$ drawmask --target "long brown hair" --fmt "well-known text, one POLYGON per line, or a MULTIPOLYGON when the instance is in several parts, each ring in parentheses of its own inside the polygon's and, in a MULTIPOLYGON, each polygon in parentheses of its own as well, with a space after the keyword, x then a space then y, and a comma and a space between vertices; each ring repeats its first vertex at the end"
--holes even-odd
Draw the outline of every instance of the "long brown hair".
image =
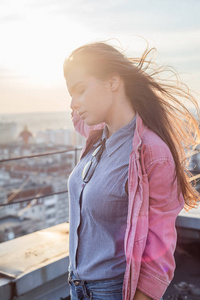
POLYGON ((172 68, 168 66, 159 67, 150 56, 157 49, 147 47, 141 57, 137 58, 129 58, 112 46, 104 42, 94 42, 80 47, 72 52, 70 56, 64 61, 64 76, 66 78, 72 68, 83 65, 90 74, 103 80, 112 73, 116 73, 120 75, 124 82, 125 88, 125 92, 132 104, 134 109, 140 116, 145 124, 161 138, 168 146, 174 158, 176 169, 176 176, 179 188, 183 195, 185 200, 185 209, 188 210, 193 207, 197 206, 197 203, 200 199, 199 193, 197 192, 192 184, 192 175, 188 170, 188 158, 185 152, 194 149, 200 136, 200 133, 197 121, 184 104, 185 99, 195 106, 198 114, 198 104, 186 85, 182 83, 176 71, 172 68), (163 78, 162 74, 167 74, 168 78, 163 78))

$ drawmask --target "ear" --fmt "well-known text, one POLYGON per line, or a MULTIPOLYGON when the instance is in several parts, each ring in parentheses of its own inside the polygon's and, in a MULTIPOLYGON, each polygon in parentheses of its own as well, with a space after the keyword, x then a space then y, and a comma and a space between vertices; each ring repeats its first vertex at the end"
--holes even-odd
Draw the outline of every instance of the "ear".
POLYGON ((118 89, 120 82, 121 79, 119 75, 117 74, 111 74, 109 78, 109 82, 110 88, 112 91, 116 91, 118 89))

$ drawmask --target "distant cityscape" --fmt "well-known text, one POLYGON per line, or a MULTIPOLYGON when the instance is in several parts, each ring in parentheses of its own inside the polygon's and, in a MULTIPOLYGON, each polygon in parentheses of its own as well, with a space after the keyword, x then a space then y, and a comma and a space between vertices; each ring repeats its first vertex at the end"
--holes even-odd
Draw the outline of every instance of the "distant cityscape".
MULTIPOLYGON (((85 141, 85 139, 75 132, 72 128, 60 129, 51 129, 35 131, 34 135, 27 125, 20 131, 18 130, 19 124, 15 122, 0 122, 0 200, 0 243, 41 229, 65 222, 69 222, 69 208, 67 188, 67 180, 80 154, 80 150, 74 151, 68 151, 76 148, 81 149, 85 141), (54 153, 56 154, 44 155, 46 153, 54 153)), ((47 124, 47 128, 51 128, 51 124, 47 124)))
MULTIPOLYGON (((32 232, 65 222, 69 222, 69 207, 67 187, 67 180, 79 157, 81 149, 85 142, 85 139, 74 131, 69 114, 67 119, 65 114, 53 114, 54 120, 54 124, 51 123, 52 119, 52 114, 47 115, 43 118, 39 119, 37 124, 34 125, 34 131, 30 128, 33 123, 33 115, 22 116, 19 120, 22 123, 20 125, 16 117, 14 121, 8 118, 3 120, 0 117, 0 242, 4 242, 32 232), (60 129, 55 119, 58 118, 60 129)), ((197 146, 195 154, 190 158, 190 170, 195 175, 200 173, 200 145, 197 146)), ((200 191, 200 185, 198 179, 196 185, 196 189, 200 191)))

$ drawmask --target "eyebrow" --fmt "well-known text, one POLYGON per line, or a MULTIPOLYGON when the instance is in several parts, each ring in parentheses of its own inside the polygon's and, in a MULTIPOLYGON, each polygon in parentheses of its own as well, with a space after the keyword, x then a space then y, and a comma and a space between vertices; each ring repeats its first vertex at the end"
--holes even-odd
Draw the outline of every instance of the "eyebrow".
POLYGON ((70 90, 68 90, 70 95, 71 95, 71 94, 76 88, 79 84, 83 83, 85 83, 81 81, 79 82, 78 82, 72 86, 70 90))

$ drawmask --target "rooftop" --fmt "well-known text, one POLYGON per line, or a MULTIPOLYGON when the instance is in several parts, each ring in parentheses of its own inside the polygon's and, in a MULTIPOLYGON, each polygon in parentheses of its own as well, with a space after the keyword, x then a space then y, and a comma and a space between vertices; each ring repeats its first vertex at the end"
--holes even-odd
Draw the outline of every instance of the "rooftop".
MULTIPOLYGON (((69 288, 67 280, 67 274, 69 259, 68 255, 69 239, 69 223, 64 223, 26 235, 4 243, 0 244, 0 300, 42 300, 69 299, 69 288)), ((178 242, 175 254, 176 264, 177 265, 174 277, 164 296, 164 300, 170 295, 178 293, 174 286, 185 280, 189 284, 193 284, 200 288, 200 263, 199 259, 200 241, 200 216, 195 214, 191 217, 188 213, 181 212, 177 219, 176 225, 178 234, 178 242), (190 232, 190 240, 188 236, 188 229, 190 232), (183 233, 186 232, 186 240, 183 233)), ((187 298, 188 300, 193 299, 200 299, 200 295, 199 298, 187 298)))

